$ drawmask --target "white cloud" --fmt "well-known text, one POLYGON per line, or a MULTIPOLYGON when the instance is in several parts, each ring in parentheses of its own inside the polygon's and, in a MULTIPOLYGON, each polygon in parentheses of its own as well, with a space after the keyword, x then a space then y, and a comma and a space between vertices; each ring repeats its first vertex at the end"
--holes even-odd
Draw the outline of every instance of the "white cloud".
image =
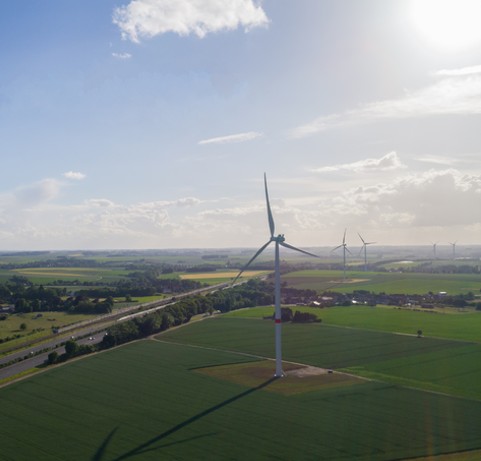
POLYGON ((263 136, 262 133, 252 131, 248 132, 231 135, 220 137, 218 137, 202 140, 198 142, 199 145, 216 144, 222 144, 244 142, 249 141, 263 136))
POLYGON ((127 60, 131 58, 132 58, 132 56, 131 54, 126 52, 120 53, 113 52, 112 55, 115 58, 121 60, 127 60))
POLYGON ((121 30, 123 38, 128 39, 134 42, 139 42, 141 38, 151 38, 168 32, 172 32, 182 36, 193 34, 203 38, 206 34, 226 30, 233 30, 243 26, 247 31, 253 28, 268 25, 268 20, 263 9, 252 0, 131 0, 129 4, 115 9, 113 15, 113 21, 121 30))
POLYGON ((105 198, 90 199, 83 202, 66 206, 56 202, 63 184, 54 180, 47 179, 31 185, 16 189, 12 192, 0 195, 0 216, 4 217, 0 222, 0 248, 15 248, 19 249, 40 248, 147 248, 163 247, 175 244, 176 234, 181 235, 180 229, 186 228, 186 232, 190 232, 190 216, 196 216, 195 207, 204 203, 198 198, 188 197, 165 201, 141 202, 129 205, 121 204, 105 198))
POLYGON ((86 175, 80 172, 68 171, 70 172, 65 172, 63 175, 65 178, 73 180, 81 180, 85 179, 86 175))
POLYGON ((408 175, 390 183, 381 183, 374 186, 352 189, 339 198, 338 203, 343 205, 347 216, 353 209, 357 210, 359 220, 363 216, 376 226, 382 227, 395 225, 402 226, 409 225, 413 228, 427 226, 449 226, 474 224, 481 222, 481 212, 478 205, 481 195, 481 176, 462 175, 458 170, 449 169, 440 171, 432 170, 417 175, 408 175))
POLYGON ((424 156, 418 157, 414 160, 425 163, 429 163, 446 166, 451 166, 460 161, 459 160, 458 158, 445 157, 441 156, 430 155, 426 155, 424 156))
POLYGON ((460 76, 476 74, 481 74, 481 65, 476 65, 478 66, 473 66, 457 69, 446 69, 440 70, 434 73, 435 76, 460 76))
POLYGON ((405 97, 399 99, 380 101, 367 104, 359 108, 342 113, 319 117, 304 125, 292 129, 288 136, 292 138, 300 138, 330 129, 375 122, 376 121, 415 118, 442 115, 466 115, 481 114, 481 66, 441 72, 437 74, 444 78, 430 86, 414 92, 406 92, 405 97))
POLYGON ((363 172, 372 172, 393 170, 405 168, 396 152, 391 152, 380 158, 370 158, 347 164, 340 164, 313 169, 313 171, 318 173, 342 171, 363 172))
POLYGON ((50 201, 57 197, 60 191, 61 185, 56 179, 45 179, 30 185, 17 188, 13 193, 13 197, 15 198, 16 206, 29 208, 30 207, 35 207, 50 201))

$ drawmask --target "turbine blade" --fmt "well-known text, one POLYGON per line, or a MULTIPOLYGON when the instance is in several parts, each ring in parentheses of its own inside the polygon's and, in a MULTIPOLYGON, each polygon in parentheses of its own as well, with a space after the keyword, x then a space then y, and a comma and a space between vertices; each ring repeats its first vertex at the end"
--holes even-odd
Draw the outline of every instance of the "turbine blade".
POLYGON ((270 239, 267 243, 262 246, 248 262, 240 271, 236 276, 231 283, 231 285, 233 285, 241 275, 250 265, 264 250, 271 242, 271 240, 270 239))
POLYGON ((291 245, 284 242, 279 242, 280 245, 286 248, 303 253, 307 255, 319 258, 319 256, 309 252, 295 247, 291 245))
POLYGON ((342 243, 341 245, 339 245, 331 250, 331 252, 332 252, 344 246, 343 245, 342 243))
POLYGON ((359 237, 363 243, 363 244, 367 244, 366 243, 360 234, 359 232, 358 235, 359 237))
POLYGON ((345 241, 347 229, 346 227, 344 232, 342 244, 345 244, 345 241))
POLYGON ((352 255, 351 251, 346 247, 348 246, 344 246, 345 249, 348 253, 352 255))
POLYGON ((270 205, 268 191, 267 184, 266 173, 264 173, 265 192, 266 198, 267 210, 269 226, 271 237, 273 237, 275 232, 275 226, 273 217, 270 205))

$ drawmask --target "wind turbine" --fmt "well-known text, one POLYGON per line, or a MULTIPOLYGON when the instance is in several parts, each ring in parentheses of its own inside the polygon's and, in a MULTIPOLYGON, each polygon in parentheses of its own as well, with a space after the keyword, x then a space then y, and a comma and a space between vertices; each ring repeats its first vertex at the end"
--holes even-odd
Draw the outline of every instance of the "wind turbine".
POLYGON ((367 271, 367 246, 373 244, 377 242, 366 242, 360 234, 359 232, 358 235, 361 240, 363 244, 361 248, 361 252, 364 251, 364 270, 367 271))
POLYGON ((436 253, 437 243, 438 242, 434 242, 432 243, 433 251, 433 258, 434 260, 437 259, 436 253))
POLYGON ((347 245, 345 241, 346 239, 346 235, 347 229, 345 229, 343 237, 342 243, 330 251, 332 252, 342 247, 343 249, 343 275, 344 281, 346 278, 346 251, 351 254, 351 253, 347 247, 347 245))
POLYGON ((452 247, 453 260, 455 260, 456 256, 456 243, 458 242, 454 241, 456 242, 448 242, 452 247))
POLYGON ((273 242, 275 243, 275 324, 275 343, 276 365, 275 377, 278 378, 285 376, 282 369, 282 355, 281 332, 281 309, 280 304, 281 300, 280 277, 280 271, 279 248, 280 246, 300 252, 307 255, 312 256, 317 258, 318 256, 303 250, 297 248, 285 242, 285 238, 283 234, 275 235, 275 225, 270 205, 267 184, 266 174, 264 173, 265 196, 266 198, 267 212, 270 234, 270 239, 262 246, 239 272, 232 282, 232 285, 258 256, 273 242))

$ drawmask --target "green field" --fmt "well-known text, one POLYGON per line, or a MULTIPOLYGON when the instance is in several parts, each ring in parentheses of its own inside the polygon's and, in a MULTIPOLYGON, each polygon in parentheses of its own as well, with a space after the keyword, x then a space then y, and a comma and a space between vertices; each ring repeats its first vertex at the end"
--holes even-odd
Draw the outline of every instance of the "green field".
POLYGON ((447 309, 440 313, 385 307, 350 306, 322 309, 295 306, 320 315, 321 324, 283 324, 283 356, 288 376, 280 380, 272 380, 274 350, 274 327, 272 321, 261 319, 273 314, 273 307, 245 309, 213 317, 164 332, 154 339, 141 341, 61 366, 0 389, 2 440, 0 461, 65 460, 119 461, 129 459, 285 460, 388 461, 481 449, 481 313, 447 309), (307 378, 296 377, 291 369, 303 364, 335 371, 307 378), (416 338, 417 329, 423 329, 424 338, 416 338))
POLYGON ((365 290, 376 293, 419 294, 446 292, 450 294, 457 294, 471 292, 479 295, 481 288, 481 274, 441 274, 419 273, 346 271, 346 281, 343 280, 342 271, 306 270, 287 273, 281 279, 291 287, 321 291, 353 292, 355 290, 365 290))
POLYGON ((29 340, 36 340, 52 334, 52 326, 61 327, 89 319, 95 317, 91 315, 75 314, 68 314, 64 312, 43 312, 41 313, 34 313, 12 314, 8 316, 6 320, 0 321, 0 338, 11 337, 16 334, 22 335, 21 338, 5 342, 0 344, 0 353, 29 340), (22 323, 26 324, 25 330, 19 329, 22 323))
MULTIPOLYGON (((400 308, 389 306, 379 306, 375 307, 363 306, 349 306, 325 308, 317 308, 301 306, 291 306, 292 310, 313 313, 326 324, 397 333, 416 335, 418 330, 422 330, 424 336, 434 337, 464 341, 481 342, 481 312, 477 311, 459 312, 449 308, 434 310, 428 310, 400 308)), ((263 318, 273 314, 273 307, 259 307, 254 309, 244 309, 231 312, 226 316, 244 318, 263 318)))
MULTIPOLYGON (((198 459, 221 460, 229 459, 328 460, 392 460, 437 453, 480 448, 481 402, 450 397, 377 382, 366 382, 353 387, 323 388, 287 396, 270 388, 279 381, 264 380, 255 386, 247 386, 212 377, 200 372, 207 367, 245 362, 252 359, 232 353, 152 341, 142 341, 125 347, 69 364, 0 390, 2 439, 1 460, 99 460, 109 461, 129 459, 154 460, 164 459, 187 460, 198 459)), ((207 326, 216 330, 221 327, 226 338, 229 332, 226 325, 236 321, 249 331, 252 321, 230 319, 225 326, 216 321, 205 321, 177 331, 207 326)), ((176 339, 177 334, 170 334, 171 339, 176 339)))

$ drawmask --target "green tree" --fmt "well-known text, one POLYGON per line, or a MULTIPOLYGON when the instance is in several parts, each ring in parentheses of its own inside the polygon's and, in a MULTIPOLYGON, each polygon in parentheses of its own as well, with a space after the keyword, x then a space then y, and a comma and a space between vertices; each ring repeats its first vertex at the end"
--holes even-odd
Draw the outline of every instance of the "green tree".
POLYGON ((52 352, 48 354, 47 362, 48 364, 52 364, 56 363, 56 362, 58 358, 58 353, 55 351, 52 352))
POLYGON ((27 324, 25 323, 21 323, 20 326, 20 330, 24 331, 25 330, 27 329, 27 324))
POLYGON ((65 343, 65 347, 66 355, 69 357, 71 357, 75 355, 78 351, 79 347, 76 341, 70 339, 65 343))

